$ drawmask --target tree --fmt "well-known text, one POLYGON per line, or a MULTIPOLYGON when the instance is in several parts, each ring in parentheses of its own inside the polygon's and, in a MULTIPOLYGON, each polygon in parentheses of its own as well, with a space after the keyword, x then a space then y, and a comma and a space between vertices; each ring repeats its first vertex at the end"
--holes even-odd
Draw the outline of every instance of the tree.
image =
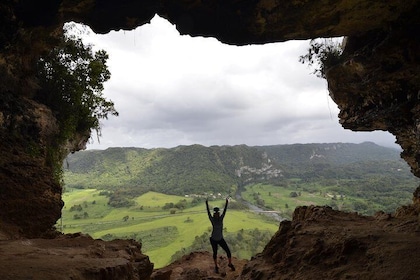
POLYGON ((99 138, 100 134, 100 119, 107 119, 109 114, 118 116, 118 112, 115 110, 113 102, 105 98, 102 94, 104 88, 103 84, 110 78, 110 73, 106 64, 109 55, 103 50, 93 52, 91 45, 84 45, 81 39, 74 36, 69 36, 63 35, 60 44, 49 52, 46 56, 40 58, 38 62, 37 73, 40 88, 35 98, 52 109, 60 125, 60 140, 64 141, 77 133, 86 134, 90 135, 91 131, 95 130, 99 138))

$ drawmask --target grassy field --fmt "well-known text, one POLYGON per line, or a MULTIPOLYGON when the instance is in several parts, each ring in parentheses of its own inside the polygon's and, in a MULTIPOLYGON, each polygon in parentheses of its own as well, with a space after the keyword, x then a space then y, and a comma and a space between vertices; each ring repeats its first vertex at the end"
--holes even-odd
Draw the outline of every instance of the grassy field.
MULTIPOLYGON (((278 211, 279 211, 281 216, 287 219, 291 219, 292 213, 297 206, 321 205, 320 206, 328 205, 341 211, 348 211, 352 212, 357 210, 355 205, 362 203, 366 204, 366 200, 360 198, 348 196, 342 196, 319 185, 312 185, 304 188, 284 187, 275 186, 267 184, 257 184, 246 186, 246 191, 242 192, 242 198, 254 204, 258 205, 257 200, 263 201, 264 207, 278 211), (290 195, 295 192, 297 196, 290 195)), ((374 203, 370 203, 371 207, 379 207, 381 206, 374 203)))
POLYGON ((293 192, 299 193, 299 191, 294 188, 279 187, 271 185, 261 184, 254 185, 246 186, 246 191, 242 193, 243 198, 248 201, 252 202, 254 199, 253 194, 258 193, 265 202, 267 206, 270 206, 277 210, 284 209, 287 203, 289 207, 294 209, 296 206, 309 205, 313 204, 316 205, 324 205, 328 202, 331 201, 331 197, 320 196, 319 193, 311 193, 303 191, 300 191, 300 196, 292 197, 289 195, 293 192))
MULTIPOLYGON (((177 209, 175 213, 171 214, 170 209, 162 210, 166 203, 176 203, 184 199, 188 202, 192 202, 192 198, 149 192, 141 196, 134 198, 135 205, 130 207, 112 208, 107 204, 108 198, 100 194, 100 190, 90 189, 71 189, 64 193, 63 198, 65 205, 62 212, 62 219, 57 222, 57 226, 65 233, 84 232, 95 238, 109 239, 118 238, 133 238, 142 242, 143 252, 148 255, 157 268, 167 265, 175 252, 191 246, 195 237, 211 230, 211 226, 207 216, 204 201, 201 205, 190 206, 181 211, 177 209)), ((251 230, 257 228, 261 231, 268 231, 274 233, 278 228, 278 222, 262 219, 260 215, 249 211, 228 209, 224 224, 226 233, 232 233, 242 230, 251 230)), ((210 206, 224 207, 224 200, 210 202, 210 206)))

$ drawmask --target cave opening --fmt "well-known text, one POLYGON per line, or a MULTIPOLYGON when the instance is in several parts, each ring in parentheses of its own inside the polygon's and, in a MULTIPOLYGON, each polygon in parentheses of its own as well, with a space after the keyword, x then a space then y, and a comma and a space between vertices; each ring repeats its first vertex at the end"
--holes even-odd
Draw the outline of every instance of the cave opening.
MULTIPOLYGON (((329 97, 326 82, 310 74, 311 70, 297 59, 308 50, 308 41, 297 41, 237 47, 223 44, 212 38, 195 38, 179 35, 174 26, 163 19, 156 16, 151 23, 130 31, 111 32, 105 35, 96 35, 86 26, 69 23, 69 28, 74 32, 80 34, 85 42, 93 44, 96 49, 103 49, 108 52, 111 80, 105 84, 105 96, 113 101, 121 116, 104 121, 100 141, 93 141, 87 145, 87 150, 102 150, 113 147, 172 148, 177 146, 198 144, 206 146, 219 145, 272 145, 279 144, 347 142, 359 143, 367 141, 398 149, 393 136, 387 132, 354 132, 341 128, 337 117, 338 108, 329 97)), ((73 203, 82 194, 72 188, 63 197, 73 202, 65 205, 65 211, 72 212, 66 218, 76 220, 75 224, 69 226, 65 220, 65 231, 80 230, 84 220, 100 214, 75 209, 89 209, 93 205, 101 204, 106 205, 107 198, 100 194, 101 190, 90 189, 85 195, 88 199, 79 204, 73 203)), ((152 237, 177 234, 176 227, 164 226, 157 231, 152 229, 142 240, 135 232, 122 237, 157 243, 152 237)), ((95 238, 110 239, 121 237, 107 232, 105 227, 94 234, 95 238)), ((115 220, 119 223, 129 223, 141 218, 128 214, 115 220)), ((164 207, 150 197, 150 205, 136 201, 140 207, 164 207)), ((192 215, 176 223, 191 223, 200 219, 192 215)), ((145 253, 150 254, 153 261, 158 257, 145 245, 145 253)), ((63 220, 59 219, 58 226, 63 232, 63 220)), ((158 266, 168 263, 157 261, 158 266)))

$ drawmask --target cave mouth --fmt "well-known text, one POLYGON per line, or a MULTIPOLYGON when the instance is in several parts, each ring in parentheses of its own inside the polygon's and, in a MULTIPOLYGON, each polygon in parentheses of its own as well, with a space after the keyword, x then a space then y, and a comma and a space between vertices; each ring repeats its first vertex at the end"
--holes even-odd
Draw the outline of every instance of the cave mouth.
POLYGON ((207 146, 214 145, 241 144, 244 139, 243 132, 249 133, 249 125, 264 127, 265 131, 259 130, 254 134, 266 136, 258 140, 249 140, 248 145, 264 145, 290 143, 360 142, 371 141, 387 146, 394 146, 395 138, 387 132, 354 132, 342 129, 337 118, 338 110, 328 95, 325 82, 310 74, 311 70, 297 60, 308 49, 308 41, 298 41, 241 47, 224 45, 212 38, 194 38, 179 35, 173 26, 158 17, 152 23, 131 31, 112 32, 106 35, 87 34, 85 40, 94 44, 97 48, 106 50, 110 55, 111 80, 105 86, 105 95, 114 101, 120 113, 119 118, 112 118, 104 123, 101 142, 88 145, 88 149, 103 149, 116 146, 153 148, 158 147, 174 147, 180 145, 197 144, 200 135, 205 139, 220 142, 198 143, 207 146), (215 129, 226 123, 230 124, 218 134, 215 129), (204 136, 209 130, 212 135, 222 135, 214 139, 204 136), (180 139, 186 142, 164 142, 168 139, 180 139), (196 132, 198 136, 187 136, 190 131, 196 132), (238 114, 246 117, 238 121, 238 114), (332 136, 337 137, 338 140, 331 140, 332 136), (231 135, 240 135, 236 139, 231 135), (231 137, 222 138, 226 134, 231 137), (119 139, 113 138, 117 134, 119 139))
POLYGON ((105 85, 104 95, 114 102, 121 116, 103 122, 102 137, 97 141, 92 137, 87 149, 102 149, 119 146, 151 148, 198 144, 207 145, 265 145, 303 143, 350 142, 357 143, 368 141, 389 147, 400 148, 395 143, 395 137, 388 132, 379 131, 369 132, 355 132, 341 128, 337 115, 339 111, 336 105, 330 98, 325 81, 310 73, 314 70, 299 62, 299 57, 308 51, 309 41, 305 40, 259 45, 235 46, 224 44, 212 38, 181 36, 174 26, 164 19, 156 15, 149 23, 131 31, 113 31, 103 35, 96 34, 87 26, 68 22, 65 26, 74 34, 81 36, 84 42, 93 44, 94 48, 106 50, 110 56, 108 63, 112 78, 105 85))
MULTIPOLYGON (((107 32, 113 28, 133 28, 148 21, 156 14, 162 15, 170 21, 180 23, 185 15, 196 21, 194 30, 186 26, 177 26, 181 33, 213 35, 223 41, 241 45, 256 42, 270 42, 287 40, 291 38, 314 38, 320 36, 349 36, 352 46, 347 54, 349 59, 335 71, 335 75, 328 78, 331 95, 340 108, 340 121, 344 128, 355 130, 377 130, 390 131, 396 138, 403 151, 400 156, 410 165, 415 176, 420 176, 419 161, 419 99, 418 58, 419 40, 414 34, 418 34, 419 26, 418 21, 419 1, 411 1, 367 4, 362 1, 338 1, 332 5, 310 1, 277 1, 273 7, 273 1, 228 1, 221 6, 215 6, 213 1, 202 1, 196 5, 187 1, 124 1, 120 2, 102 1, 91 2, 56 1, 54 5, 29 1, 3 1, 0 10, 2 15, 0 67, 2 84, 1 94, 9 99, 7 104, 2 104, 0 120, 2 133, 1 181, 3 185, 0 194, 2 232, 9 223, 11 239, 22 236, 39 237, 49 230, 59 216, 62 206, 61 187, 53 177, 52 169, 45 156, 55 134, 54 128, 50 126, 55 121, 50 108, 36 104, 29 98, 36 88, 29 62, 36 59, 40 53, 49 49, 53 43, 45 41, 44 35, 59 27, 63 20, 78 20, 91 23, 98 32, 107 32), (35 138, 32 132, 37 129, 44 133, 35 138), (46 120, 42 124, 33 120, 46 120), (9 135, 17 135, 18 141, 9 135), (32 149, 35 143, 40 149, 32 149)), ((169 116, 174 109, 170 106, 160 106, 167 118, 152 115, 148 117, 165 128, 172 128, 169 116)), ((112 119, 104 124, 103 137, 119 131, 106 129, 121 126, 112 119)), ((236 104, 235 111, 239 116, 245 109, 235 102, 243 98, 235 98, 233 103, 221 103, 222 107, 232 110, 231 104, 236 104)), ((412 211, 414 224, 418 224, 419 188, 412 199, 417 205, 416 211, 412 211)), ((378 272, 383 272, 382 251, 377 258, 362 260, 364 266, 372 260, 380 260, 378 272)), ((181 120, 193 127, 197 127, 197 122, 188 122, 190 115, 187 109, 181 120)), ((135 94, 125 94, 127 103, 142 97, 135 94)), ((392 232, 392 236, 400 235, 408 231, 404 227, 392 232)), ((412 262, 399 258, 401 262, 409 264, 400 271, 405 273, 412 262)), ((116 100, 117 110, 121 103, 107 92, 113 88, 109 85, 106 95, 116 100)), ((126 121, 134 123, 140 114, 134 114, 126 121)), ((156 102, 151 98, 146 100, 151 108, 156 102)), ((221 111, 218 120, 222 120, 227 111, 221 111)), ((142 143, 157 143, 152 138, 142 143)), ((134 135, 134 144, 142 141, 134 135)), ((329 96, 325 89, 322 96, 329 96)), ((410 243, 408 247, 413 248, 416 244, 410 243)), ((397 263, 396 267, 402 267, 403 263, 397 263)), ((250 267, 264 267, 264 265, 254 265, 250 267)), ((267 254, 269 261, 273 254, 267 254)), ((61 164, 62 157, 56 163, 61 164)), ((107 144, 104 137, 102 143, 107 144)))

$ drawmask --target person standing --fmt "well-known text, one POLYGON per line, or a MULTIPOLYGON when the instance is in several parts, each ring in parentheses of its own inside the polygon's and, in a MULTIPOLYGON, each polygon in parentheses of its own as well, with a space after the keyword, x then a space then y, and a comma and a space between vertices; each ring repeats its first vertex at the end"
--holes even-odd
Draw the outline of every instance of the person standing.
POLYGON ((226 198, 225 206, 222 214, 220 216, 220 210, 218 207, 214 207, 213 212, 213 217, 210 212, 208 203, 208 199, 206 199, 206 206, 209 219, 212 225, 212 233, 210 238, 210 242, 212 247, 214 264, 215 264, 215 272, 218 273, 219 271, 217 261, 217 256, 218 246, 220 245, 227 255, 228 259, 228 265, 233 272, 236 269, 232 263, 231 258, 231 252, 223 236, 223 220, 225 216, 227 210, 228 202, 228 198, 226 198))

